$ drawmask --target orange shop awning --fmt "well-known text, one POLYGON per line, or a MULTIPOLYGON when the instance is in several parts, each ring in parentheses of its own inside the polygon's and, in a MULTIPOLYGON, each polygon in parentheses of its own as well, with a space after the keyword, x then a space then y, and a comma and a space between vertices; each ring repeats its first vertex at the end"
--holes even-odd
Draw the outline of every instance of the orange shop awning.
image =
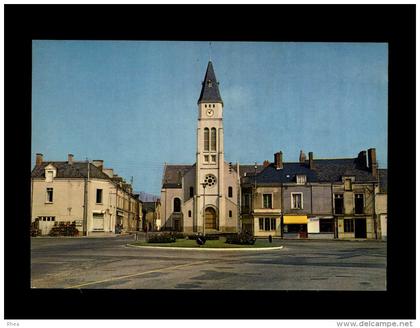
POLYGON ((288 216, 287 215, 283 216, 283 223, 286 224, 307 224, 308 220, 306 215, 299 215, 301 216, 295 215, 291 216, 293 215, 288 216))

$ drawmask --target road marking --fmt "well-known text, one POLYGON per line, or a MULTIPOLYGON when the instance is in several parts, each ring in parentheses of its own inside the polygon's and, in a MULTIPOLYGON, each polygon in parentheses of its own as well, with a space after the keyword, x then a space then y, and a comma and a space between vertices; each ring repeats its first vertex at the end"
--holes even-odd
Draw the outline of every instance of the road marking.
POLYGON ((102 283, 107 282, 124 279, 133 277, 147 274, 151 273, 160 272, 173 269, 177 269, 183 267, 191 266, 193 265, 206 263, 211 261, 207 260, 205 261, 199 261, 175 266, 152 270, 144 272, 128 275, 97 281, 86 283, 68 287, 64 288, 67 289, 78 288, 90 285, 98 284, 102 283))

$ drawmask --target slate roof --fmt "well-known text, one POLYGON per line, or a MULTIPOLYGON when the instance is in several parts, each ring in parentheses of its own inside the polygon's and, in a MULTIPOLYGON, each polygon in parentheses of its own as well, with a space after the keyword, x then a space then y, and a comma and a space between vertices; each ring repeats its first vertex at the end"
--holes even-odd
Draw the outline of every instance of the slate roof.
POLYGON ((209 61, 204 79, 199 99, 198 98, 198 103, 205 102, 214 102, 223 103, 222 98, 221 98, 218 85, 219 85, 214 72, 212 63, 213 62, 209 61))
MULTIPOLYGON (((33 178, 45 178, 45 167, 51 164, 57 169, 56 174, 56 178, 87 178, 88 174, 88 166, 86 162, 74 162, 70 164, 66 161, 45 161, 40 165, 36 165, 32 171, 31 176, 33 178)), ((89 176, 90 178, 105 179, 110 180, 109 176, 104 173, 94 165, 90 162, 90 169, 89 176)))
POLYGON ((376 182, 377 179, 373 177, 367 168, 361 168, 356 158, 350 158, 348 159, 324 159, 314 160, 315 167, 313 170, 309 169, 308 160, 303 163, 296 162, 288 163, 283 163, 283 169, 277 170, 272 162, 269 166, 268 166, 258 173, 256 178, 252 176, 245 177, 241 174, 242 183, 256 183, 260 185, 267 184, 291 183, 296 182, 296 175, 306 175, 307 182, 342 182, 342 176, 354 176, 356 182, 376 182))
POLYGON ((380 193, 387 193, 387 169, 380 169, 378 170, 379 174, 379 185, 380 193))
POLYGON ((165 167, 164 171, 162 184, 162 188, 182 188, 182 176, 184 175, 195 166, 195 164, 191 165, 177 165, 167 164, 165 167))
MULTIPOLYGON (((253 165, 239 165, 239 172, 241 177, 244 177, 246 172, 246 176, 254 176, 255 174, 255 164, 253 165)), ((264 168, 264 166, 262 165, 257 165, 257 174, 261 172, 264 168)), ((236 171, 236 164, 234 167, 236 171)))

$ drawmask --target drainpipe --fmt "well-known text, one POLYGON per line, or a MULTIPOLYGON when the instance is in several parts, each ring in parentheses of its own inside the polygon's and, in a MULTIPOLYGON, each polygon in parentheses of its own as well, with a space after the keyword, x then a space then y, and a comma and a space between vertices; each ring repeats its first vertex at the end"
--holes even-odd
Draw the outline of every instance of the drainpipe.
MULTIPOLYGON (((374 226, 375 238, 377 241, 378 237, 377 225, 376 208, 376 196, 375 187, 375 183, 373 183, 373 216, 374 226)), ((379 174, 378 175, 379 177, 379 174)))
POLYGON ((280 186, 281 196, 281 206, 280 223, 280 237, 282 238, 284 237, 283 232, 283 223, 284 205, 284 195, 283 184, 282 182, 280 186))
POLYGON ((87 227, 88 207, 88 186, 89 178, 90 172, 89 174, 90 169, 89 165, 89 161, 87 159, 87 169, 88 167, 87 174, 87 178, 85 178, 84 189, 84 205, 83 224, 83 235, 86 236, 88 235, 87 231, 87 227))
POLYGON ((334 198, 333 189, 333 185, 331 182, 331 212, 333 216, 334 220, 334 238, 338 239, 338 219, 336 215, 334 215, 334 198))

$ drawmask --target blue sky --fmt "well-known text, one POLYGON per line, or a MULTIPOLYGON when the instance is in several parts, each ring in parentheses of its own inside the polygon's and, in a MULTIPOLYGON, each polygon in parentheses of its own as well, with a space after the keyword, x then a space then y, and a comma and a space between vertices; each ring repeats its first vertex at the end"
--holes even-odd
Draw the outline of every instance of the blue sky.
POLYGON ((316 158, 356 157, 358 152, 375 146, 380 167, 387 167, 388 45, 383 43, 295 43, 249 42, 212 42, 211 49, 208 42, 93 41, 33 41, 32 94, 32 166, 37 152, 43 153, 45 160, 67 160, 67 153, 73 153, 76 160, 103 159, 106 165, 128 181, 133 176, 135 190, 159 195, 164 162, 194 164, 196 147, 197 102, 208 61, 212 60, 224 104, 225 160, 246 164, 273 159, 273 154, 281 149, 285 161, 297 161, 301 148, 306 154, 311 150, 316 158))

